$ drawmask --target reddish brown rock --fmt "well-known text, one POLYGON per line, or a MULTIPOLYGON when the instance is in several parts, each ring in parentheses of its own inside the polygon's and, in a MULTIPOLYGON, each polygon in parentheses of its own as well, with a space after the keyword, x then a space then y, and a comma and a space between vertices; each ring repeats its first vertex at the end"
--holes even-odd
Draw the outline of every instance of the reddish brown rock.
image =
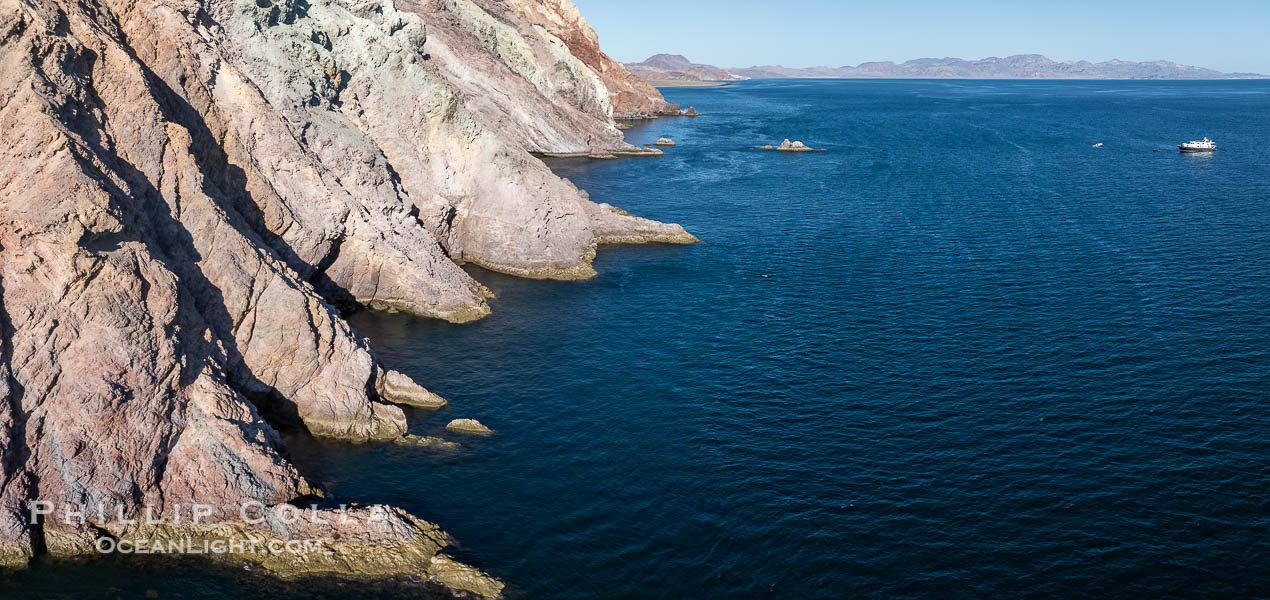
MULTIPOLYGON (((380 371, 368 346, 313 289, 282 261, 247 223, 235 198, 218 184, 215 157, 208 154, 205 119, 123 41, 132 6, 122 4, 115 13, 86 11, 79 4, 0 2, 0 61, 0 258, 5 402, 0 410, 5 472, 0 505, 0 554, 7 565, 21 563, 39 545, 56 554, 89 554, 98 530, 110 530, 113 520, 135 519, 144 510, 197 502, 215 507, 218 522, 234 528, 236 507, 249 501, 272 507, 316 492, 278 453, 279 439, 248 397, 319 434, 356 440, 394 438, 405 432, 401 409, 376 401, 373 381, 380 371), (39 500, 91 514, 86 523, 45 520, 36 544, 29 518, 30 503, 39 500)), ((408 544, 411 553, 436 551, 408 544)), ((154 50, 170 41, 154 39, 154 50)))
MULTIPOLYGON (((0 397, 0 565, 23 565, 41 547, 60 555, 88 555, 99 536, 226 540, 310 535, 328 541, 319 553, 296 560, 261 558, 257 562, 278 575, 428 573, 449 586, 495 596, 502 585, 438 553, 446 540, 434 526, 391 508, 386 523, 332 526, 317 514, 294 524, 246 522, 237 507, 253 502, 276 514, 297 499, 321 493, 283 459, 273 422, 349 441, 397 440, 407 431, 401 404, 436 407, 441 399, 378 362, 367 341, 342 319, 341 309, 366 307, 465 322, 488 314, 488 291, 459 267, 464 261, 528 277, 585 278, 599 243, 695 242, 683 228, 633 216, 601 203, 549 171, 531 152, 574 150, 610 156, 633 152, 612 124, 630 87, 594 44, 594 34, 565 0, 451 1, 415 5, 445 42, 435 58, 426 53, 424 18, 387 4, 350 1, 0 0, 0 397), (195 502, 214 509, 205 525, 127 525, 149 508, 163 510, 195 502), (90 515, 83 523, 28 519, 34 499, 76 508, 90 515)), ((657 109, 655 91, 634 105, 657 109)))

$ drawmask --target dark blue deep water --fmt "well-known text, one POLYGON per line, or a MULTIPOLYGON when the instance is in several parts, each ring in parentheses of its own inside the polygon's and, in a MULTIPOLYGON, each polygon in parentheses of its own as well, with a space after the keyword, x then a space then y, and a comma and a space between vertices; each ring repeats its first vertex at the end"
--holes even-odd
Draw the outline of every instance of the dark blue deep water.
MULTIPOLYGON (((655 219, 679 222, 703 240, 698 246, 628 247, 601 251, 594 280, 570 283, 527 281, 474 270, 498 295, 492 317, 467 327, 368 313, 353 318, 387 362, 452 400, 441 413, 414 415, 413 432, 438 434, 449 418, 476 417, 499 432, 450 456, 403 448, 291 443, 298 464, 339 498, 398 504, 442 525, 460 541, 459 555, 510 582, 512 595, 525 598, 764 598, 1255 597, 1270 593, 1270 82, 1179 82, 757 81, 725 88, 666 90, 671 101, 694 105, 708 117, 651 121, 627 133, 638 144, 668 135, 680 144, 658 159, 554 162, 552 167, 600 200, 655 219), (830 151, 794 156, 750 149, 789 137, 830 151), (1175 144, 1205 135, 1219 141, 1213 156, 1179 155, 1175 144)), ((132 588, 160 587, 164 597, 236 593, 229 579, 147 570, 132 588)), ((59 590, 48 568, 23 575, 28 584, 59 590)))

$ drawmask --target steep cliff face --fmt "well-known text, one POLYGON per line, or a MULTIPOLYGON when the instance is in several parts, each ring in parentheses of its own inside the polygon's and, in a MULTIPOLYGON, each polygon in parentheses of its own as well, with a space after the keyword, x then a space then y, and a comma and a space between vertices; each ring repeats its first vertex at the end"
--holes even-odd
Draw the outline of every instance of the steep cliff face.
MULTIPOLYGON (((501 585, 439 553, 447 539, 433 526, 394 509, 376 508, 382 519, 331 525, 321 510, 289 523, 279 517, 289 501, 319 493, 284 458, 270 421, 303 427, 318 436, 365 441, 396 439, 407 431, 403 405, 426 391, 380 365, 365 339, 343 321, 338 308, 362 306, 464 322, 487 315, 486 290, 457 266, 462 260, 527 277, 587 277, 597 244, 608 242, 692 242, 681 227, 638 218, 594 202, 529 153, 628 149, 612 124, 611 76, 597 71, 534 17, 535 2, 491 3, 497 11, 463 0, 408 5, 362 0, 0 0, 0 397, 0 457, 0 562, 21 565, 41 546, 56 554, 90 554, 98 536, 221 539, 315 537, 330 540, 320 554, 298 560, 259 558, 266 568, 283 575, 429 573, 445 584, 493 596, 501 585), (147 507, 160 511, 195 503, 214 506, 210 526, 127 523, 147 507), (30 502, 37 499, 87 513, 86 523, 47 518, 31 526, 30 502), (261 522, 243 521, 239 508, 249 501, 268 508, 261 522), (425 19, 433 20, 438 50, 430 57, 425 19)), ((558 14, 572 4, 545 0, 542 14, 558 14)))
POLYGON ((466 97, 465 106, 482 120, 495 125, 502 135, 531 151, 559 153, 597 152, 628 147, 610 120, 612 113, 611 99, 601 77, 570 53, 560 41, 500 3, 501 11, 491 12, 471 0, 404 0, 398 6, 419 16, 428 27, 429 37, 427 51, 440 74, 466 97))
POLYGON ((476 4, 495 14, 529 23, 564 44, 572 55, 599 75, 608 91, 614 118, 640 118, 652 116, 679 115, 680 106, 666 102, 659 92, 649 84, 628 72, 626 68, 601 50, 597 34, 570 0, 476 0, 476 4))

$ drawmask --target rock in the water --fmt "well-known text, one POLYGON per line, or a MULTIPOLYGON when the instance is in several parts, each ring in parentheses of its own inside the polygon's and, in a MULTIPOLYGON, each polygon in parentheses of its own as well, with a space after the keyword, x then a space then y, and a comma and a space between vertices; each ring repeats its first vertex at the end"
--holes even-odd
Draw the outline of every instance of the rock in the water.
POLYGON ((444 554, 437 554, 431 560, 425 573, 440 583, 452 589, 468 593, 480 598, 500 598, 502 594, 503 584, 474 568, 459 562, 444 554))
POLYGON ((774 149, 773 145, 769 144, 767 145, 761 146, 757 149, 769 151, 774 150, 774 149))
POLYGON ((669 147, 677 145, 672 139, 662 137, 664 138, 660 138, 654 142, 654 145, 659 146, 664 146, 669 147))
POLYGON ((493 431, 475 419, 456 419, 447 424, 446 429, 453 432, 463 434, 484 436, 491 435, 493 431))
POLYGON ((391 370, 386 372, 380 381, 379 392, 381 398, 388 402, 422 409, 435 410, 442 408, 447 404, 447 400, 415 383, 409 376, 391 370))
POLYGON ((789 139, 785 139, 776 150, 786 152, 803 152, 818 151, 818 149, 812 148, 799 141, 795 141, 791 142, 789 139))
POLYGON ((394 445, 423 448, 434 450, 449 451, 457 450, 462 447, 460 444, 441 438, 429 436, 406 435, 393 441, 394 445))

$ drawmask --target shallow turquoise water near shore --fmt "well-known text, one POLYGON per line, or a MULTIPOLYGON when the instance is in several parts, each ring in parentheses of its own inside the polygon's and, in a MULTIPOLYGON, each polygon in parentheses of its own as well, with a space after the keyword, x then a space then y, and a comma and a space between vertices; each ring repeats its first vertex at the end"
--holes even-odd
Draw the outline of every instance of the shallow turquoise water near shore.
MULTIPOLYGON (((1270 584, 1270 157, 1270 82, 755 81, 724 88, 666 90, 668 98, 709 114, 697 119, 659 119, 627 133, 634 143, 670 136, 680 144, 660 158, 551 163, 594 198, 655 219, 679 222, 703 240, 699 245, 606 248, 595 261, 599 277, 579 283, 529 281, 473 270, 498 296, 489 319, 462 327, 390 315, 355 315, 385 361, 452 400, 443 412, 412 415, 412 433, 439 433, 450 418, 475 417, 499 432, 454 454, 291 441, 295 461, 338 499, 397 504, 441 525, 459 540, 459 556, 510 582, 513 595, 530 598, 1259 597, 1270 584), (787 155, 749 149, 789 137, 830 152, 787 155), (1222 147, 1212 156, 1180 156, 1176 143, 1205 135, 1222 147)), ((100 566, 34 570, 4 584, 63 598, 116 585, 126 598, 151 587, 166 597, 256 597, 227 576, 100 566)))

